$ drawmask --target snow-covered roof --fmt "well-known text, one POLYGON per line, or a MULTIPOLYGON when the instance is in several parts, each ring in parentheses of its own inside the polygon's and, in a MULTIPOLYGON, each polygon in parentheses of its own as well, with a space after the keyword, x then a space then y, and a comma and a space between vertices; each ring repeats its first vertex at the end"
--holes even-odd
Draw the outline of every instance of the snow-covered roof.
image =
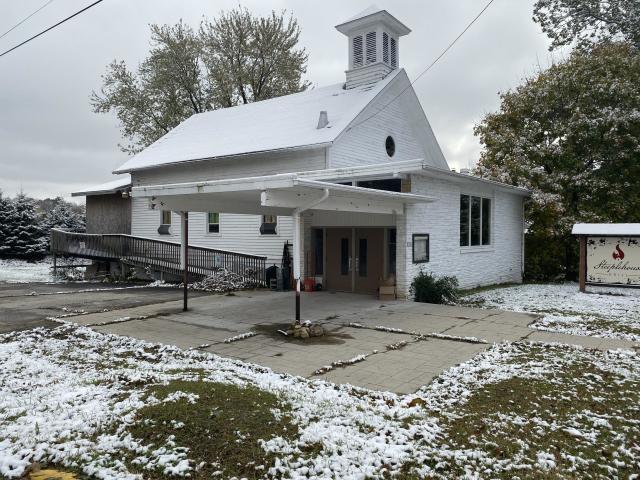
POLYGON ((97 195, 115 193, 126 188, 131 187, 132 183, 131 176, 127 174, 124 174, 113 180, 101 184, 88 187, 80 191, 73 192, 71 196, 82 196, 97 195))
POLYGON ((616 236, 618 235, 625 236, 629 235, 634 236, 640 236, 640 223, 581 223, 573 225, 572 234, 577 235, 591 235, 616 236))
POLYGON ((375 5, 371 5, 371 6, 345 21, 335 27, 340 32, 347 35, 351 31, 363 28, 371 23, 379 21, 384 23, 400 36, 406 35, 412 31, 409 28, 392 15, 386 9, 381 9, 375 5))
POLYGON ((175 163, 305 147, 321 146, 331 143, 355 118, 402 70, 397 70, 376 84, 346 90, 341 83, 262 101, 193 115, 113 172, 122 173, 175 163), (327 111, 329 123, 325 128, 317 128, 320 111, 327 111))

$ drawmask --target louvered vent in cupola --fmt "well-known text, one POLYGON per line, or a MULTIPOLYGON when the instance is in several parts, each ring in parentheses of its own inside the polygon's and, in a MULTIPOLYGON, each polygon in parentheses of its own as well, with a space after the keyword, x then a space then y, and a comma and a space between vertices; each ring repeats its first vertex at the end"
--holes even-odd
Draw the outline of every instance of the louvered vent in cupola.
POLYGON ((354 68, 359 67, 363 65, 363 41, 362 36, 357 36, 353 38, 353 64, 354 68))
POLYGON ((394 68, 398 67, 397 66, 397 49, 396 40, 393 38, 391 38, 390 43, 390 47, 391 53, 390 51, 391 61, 391 66, 394 68))
POLYGON ((368 32, 366 35, 366 64, 371 64, 376 62, 376 32, 368 32))
POLYGON ((388 64, 389 62, 389 37, 387 33, 383 31, 382 40, 383 38, 382 48, 382 52, 383 62, 388 64))

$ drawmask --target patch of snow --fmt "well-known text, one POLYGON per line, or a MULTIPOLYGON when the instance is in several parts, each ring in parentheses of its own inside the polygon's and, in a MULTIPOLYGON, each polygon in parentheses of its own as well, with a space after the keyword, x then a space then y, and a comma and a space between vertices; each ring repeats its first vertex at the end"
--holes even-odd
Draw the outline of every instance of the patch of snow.
POLYGON ((533 322, 531 327, 535 329, 577 335, 640 341, 640 290, 605 287, 590 288, 588 293, 580 293, 576 283, 564 284, 530 284, 484 291, 464 298, 464 302, 482 302, 483 307, 538 314, 542 317, 533 322))
POLYGON ((231 343, 249 338, 257 335, 257 333, 255 332, 250 332, 252 331, 244 333, 228 338, 224 339, 224 343, 231 343))

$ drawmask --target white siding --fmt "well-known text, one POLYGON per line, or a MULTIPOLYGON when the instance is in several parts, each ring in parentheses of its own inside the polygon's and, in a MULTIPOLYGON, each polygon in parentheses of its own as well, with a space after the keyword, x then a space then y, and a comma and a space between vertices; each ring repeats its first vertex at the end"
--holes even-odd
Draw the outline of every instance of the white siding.
POLYGON ((405 73, 401 72, 393 82, 357 116, 350 127, 338 137, 329 150, 329 168, 335 168, 371 164, 376 164, 418 159, 424 159, 425 163, 432 166, 449 169, 435 137, 405 73), (391 158, 387 154, 385 146, 386 136, 394 137, 396 152, 391 158))
POLYGON ((298 150, 274 153, 269 153, 241 156, 231 158, 215 159, 186 163, 158 168, 141 170, 132 173, 133 186, 152 185, 232 178, 238 178, 314 170, 327 168, 326 161, 325 148, 309 150, 298 150))
MULTIPOLYGON (((259 255, 267 256, 267 265, 274 263, 280 265, 281 257, 285 241, 292 242, 292 224, 291 217, 278 217, 277 235, 261 235, 259 231, 261 217, 256 215, 226 214, 220 213, 220 234, 208 233, 207 214, 203 212, 189 212, 189 244, 259 255)), ((168 241, 180 242, 180 216, 176 213, 172 213, 172 223, 170 229, 170 235, 160 235, 157 230, 160 224, 160 212, 155 210, 149 210, 147 198, 132 198, 132 235, 145 237, 168 241)))
POLYGON ((421 268, 437 275, 456 275, 462 288, 501 283, 522 281, 522 257, 523 197, 479 184, 462 185, 420 176, 412 176, 412 193, 435 195, 439 200, 433 203, 407 206, 406 215, 398 218, 398 266, 405 265, 406 275, 400 274, 398 280, 398 290, 407 292, 411 281, 421 268), (491 245, 480 247, 460 247, 459 239, 460 227, 460 194, 468 194, 484 196, 492 199, 492 214, 491 245), (430 237, 430 261, 422 264, 412 264, 411 242, 413 233, 428 233, 430 237))

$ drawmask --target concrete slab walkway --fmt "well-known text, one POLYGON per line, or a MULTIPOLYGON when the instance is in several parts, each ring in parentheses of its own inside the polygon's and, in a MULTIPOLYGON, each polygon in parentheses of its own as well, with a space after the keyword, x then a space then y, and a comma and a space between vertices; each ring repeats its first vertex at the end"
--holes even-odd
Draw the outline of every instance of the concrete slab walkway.
POLYGON ((196 348, 220 355, 270 367, 275 371, 380 390, 388 390, 403 393, 415 391, 446 369, 467 360, 495 342, 524 340, 568 343, 602 349, 639 347, 632 342, 557 334, 532 330, 527 326, 535 319, 532 315, 520 313, 399 301, 383 302, 361 295, 320 292, 302 295, 303 318, 323 324, 328 333, 324 337, 302 340, 284 336, 278 330, 286 329, 293 319, 293 298, 291 293, 255 292, 206 296, 190 299, 190 312, 181 312, 181 301, 168 302, 74 317, 73 321, 106 332, 174 345, 183 348, 196 348), (240 339, 236 337, 250 332, 255 335, 240 339), (346 366, 334 367, 335 362, 346 362, 346 366))

